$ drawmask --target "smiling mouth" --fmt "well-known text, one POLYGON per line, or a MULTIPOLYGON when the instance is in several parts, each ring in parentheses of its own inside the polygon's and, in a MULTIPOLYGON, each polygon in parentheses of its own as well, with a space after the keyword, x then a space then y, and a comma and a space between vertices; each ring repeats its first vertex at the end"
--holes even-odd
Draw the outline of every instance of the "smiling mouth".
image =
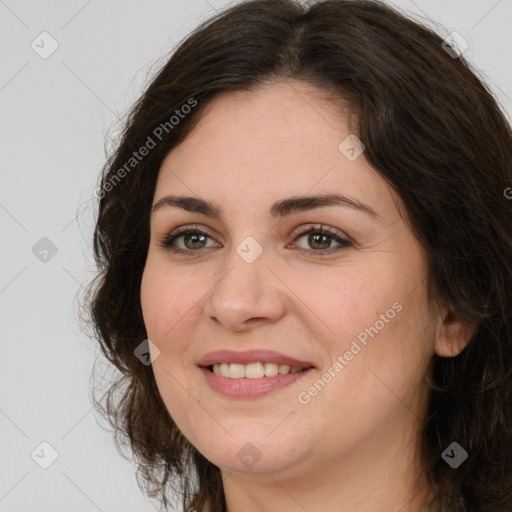
POLYGON ((216 363, 206 367, 209 371, 220 377, 226 377, 236 379, 246 378, 255 379, 266 377, 272 378, 281 375, 293 374, 302 372, 312 367, 300 367, 268 362, 256 362, 248 364, 228 363, 216 363))

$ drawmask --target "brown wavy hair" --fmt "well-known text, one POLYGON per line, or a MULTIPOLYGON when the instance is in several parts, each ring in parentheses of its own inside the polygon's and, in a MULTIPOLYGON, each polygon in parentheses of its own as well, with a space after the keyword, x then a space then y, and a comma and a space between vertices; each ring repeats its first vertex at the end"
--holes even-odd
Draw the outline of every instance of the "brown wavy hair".
POLYGON ((184 509, 226 511, 221 472, 189 443, 172 420, 158 392, 151 365, 143 365, 133 352, 147 337, 140 304, 140 285, 148 249, 150 212, 160 165, 168 152, 187 136, 200 119, 205 106, 221 91, 251 91, 266 83, 297 78, 350 103, 358 118, 358 136, 366 146, 366 158, 401 198, 408 222, 428 254, 429 268, 428 291, 451 303, 464 321, 476 326, 476 332, 465 349, 456 358, 433 356, 430 402, 421 433, 422 459, 435 504, 441 512, 511 512, 512 504, 512 199, 512 132, 496 99, 486 83, 463 57, 448 54, 442 38, 431 29, 378 1, 352 0, 324 0, 306 6, 295 0, 257 0, 240 2, 204 22, 178 45, 130 112, 100 177, 98 214, 94 232, 94 254, 99 272, 90 284, 85 302, 90 324, 111 369, 113 364, 117 376, 100 398, 96 388, 93 403, 112 428, 118 449, 130 448, 137 465, 138 486, 151 498, 158 497, 167 511, 170 496, 181 496, 184 509), (455 440, 470 454, 459 468, 453 470, 440 455, 455 440), (143 156, 140 148, 150 146, 148 136, 156 144, 143 156))

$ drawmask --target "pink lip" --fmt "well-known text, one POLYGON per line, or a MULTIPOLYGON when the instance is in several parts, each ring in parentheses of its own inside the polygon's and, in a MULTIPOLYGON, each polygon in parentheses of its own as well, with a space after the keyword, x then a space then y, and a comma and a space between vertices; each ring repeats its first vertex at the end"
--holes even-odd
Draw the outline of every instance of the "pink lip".
MULTIPOLYGON (((225 363, 248 364, 258 362, 271 362, 286 365, 305 368, 316 367, 311 362, 303 361, 290 357, 278 352, 264 349, 252 349, 254 350, 240 351, 220 350, 211 352, 202 357, 198 364, 200 367, 207 367, 217 363, 225 363)), ((259 379, 250 379, 254 381, 259 379)))
POLYGON ((256 398, 285 387, 302 379, 317 367, 310 362, 296 359, 275 351, 263 349, 254 349, 246 351, 240 351, 220 350, 211 352, 202 357, 198 364, 207 384, 214 391, 228 397, 241 399, 246 398, 256 398), (271 362, 281 365, 306 368, 304 371, 293 374, 279 375, 272 377, 265 377, 253 379, 247 378, 236 379, 227 377, 218 376, 207 368, 214 364, 221 363, 249 364, 256 362, 271 362))
POLYGON ((305 375, 309 375, 314 369, 310 368, 301 372, 293 374, 279 375, 272 377, 265 377, 253 379, 247 378, 241 378, 237 379, 233 378, 219 376, 213 373, 207 368, 202 367, 200 370, 210 388, 214 391, 228 397, 242 399, 257 398, 292 384, 302 379, 305 375))

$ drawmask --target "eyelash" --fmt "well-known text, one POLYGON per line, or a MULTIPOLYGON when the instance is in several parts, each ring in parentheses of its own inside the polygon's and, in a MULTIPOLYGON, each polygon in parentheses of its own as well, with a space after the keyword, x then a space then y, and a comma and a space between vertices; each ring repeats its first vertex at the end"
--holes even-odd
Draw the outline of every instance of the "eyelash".
MULTIPOLYGON (((311 250, 299 248, 300 252, 322 256, 331 253, 337 252, 353 245, 351 241, 330 230, 325 228, 320 224, 319 228, 312 225, 308 225, 301 228, 294 235, 293 243, 299 238, 311 233, 315 233, 325 235, 339 243, 341 246, 334 249, 315 250, 311 250)), ((166 236, 160 241, 159 246, 163 247, 176 254, 182 254, 191 257, 208 248, 193 250, 185 250, 171 246, 177 238, 186 234, 198 234, 208 236, 206 237, 214 239, 207 231, 197 229, 197 224, 194 229, 190 226, 183 226, 175 230, 166 236)))

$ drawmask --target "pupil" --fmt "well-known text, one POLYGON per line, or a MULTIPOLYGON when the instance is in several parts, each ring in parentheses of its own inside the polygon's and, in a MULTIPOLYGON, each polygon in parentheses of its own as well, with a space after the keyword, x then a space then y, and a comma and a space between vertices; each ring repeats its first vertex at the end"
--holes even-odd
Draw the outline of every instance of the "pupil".
POLYGON ((187 234, 185 238, 185 245, 189 246, 188 245, 187 243, 189 240, 193 240, 193 244, 196 242, 198 241, 196 240, 202 238, 203 240, 202 241, 204 242, 204 235, 198 234, 187 234))
MULTIPOLYGON (((309 241, 312 246, 313 246, 317 243, 317 239, 320 238, 320 239, 324 239, 324 247, 319 247, 322 249, 328 248, 330 244, 327 235, 323 234, 311 234, 309 237, 309 241)), ((318 243, 322 244, 322 241, 318 243)))

